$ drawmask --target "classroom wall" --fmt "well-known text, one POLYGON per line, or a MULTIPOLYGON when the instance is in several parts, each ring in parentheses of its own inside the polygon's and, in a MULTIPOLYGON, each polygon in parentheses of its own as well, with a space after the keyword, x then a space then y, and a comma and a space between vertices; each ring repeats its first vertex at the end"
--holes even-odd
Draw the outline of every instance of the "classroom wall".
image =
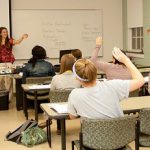
POLYGON ((149 29, 150 27, 150 0, 143 0, 143 19, 144 35, 144 59, 135 59, 135 62, 139 64, 145 65, 149 65, 150 67, 150 34, 147 34, 147 29, 149 29))
MULTIPOLYGON (((43 0, 27 0, 23 1, 17 0, 12 0, 12 9, 102 9, 103 11, 103 41, 104 39, 103 46, 103 56, 101 59, 101 60, 110 61, 112 57, 111 52, 113 47, 116 46, 120 47, 121 49, 123 46, 123 41, 122 22, 122 0, 43 0)), ((54 64, 58 63, 58 59, 51 59, 51 62, 54 64)), ((19 61, 15 61, 18 63, 26 61, 27 60, 17 60, 19 61)), ((29 39, 27 40, 32 40, 29 34, 29 39)), ((96 45, 93 45, 93 49, 94 47, 96 45)))
POLYGON ((0 26, 6 27, 8 30, 9 31, 10 31, 10 27, 9 12, 9 0, 0 0, 0 26))
MULTIPOLYGON (((132 60, 136 63, 134 64, 149 65, 150 65, 150 37, 149 33, 148 35, 146 31, 149 27, 150 29, 150 8, 149 10, 150 6, 150 0, 143 0, 143 12, 141 12, 143 16, 143 26, 144 30, 143 28, 144 40, 144 49, 143 47, 144 54, 144 58, 134 58, 134 60, 132 60)), ((128 49, 128 24, 131 24, 127 21, 129 21, 128 16, 127 14, 129 13, 127 7, 127 0, 123 0, 122 6, 123 10, 123 47, 124 49, 128 49)), ((139 16, 138 18, 137 16, 135 21, 137 24, 137 19, 139 19, 139 16)), ((137 9, 139 14, 140 10, 138 9, 137 9)), ((135 19, 132 19, 132 24, 134 20, 135 19)), ((136 0, 134 1, 138 2, 136 0)), ((138 14, 136 15, 138 16, 138 14)), ((141 15, 140 16, 141 18, 141 15)))

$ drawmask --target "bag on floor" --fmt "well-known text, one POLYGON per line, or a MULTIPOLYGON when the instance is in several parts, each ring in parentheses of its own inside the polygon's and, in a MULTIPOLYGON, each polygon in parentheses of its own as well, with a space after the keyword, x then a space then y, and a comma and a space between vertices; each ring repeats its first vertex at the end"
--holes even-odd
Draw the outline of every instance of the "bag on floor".
POLYGON ((31 146, 36 145, 47 141, 47 136, 46 132, 42 129, 38 127, 31 127, 33 128, 28 128, 28 129, 21 133, 21 143, 26 146, 29 147, 33 147, 31 146))
POLYGON ((37 122, 33 120, 28 120, 20 126, 12 132, 9 131, 6 136, 6 140, 11 141, 18 143, 21 141, 21 133, 25 131, 25 130, 30 128, 35 127, 37 126, 37 122))

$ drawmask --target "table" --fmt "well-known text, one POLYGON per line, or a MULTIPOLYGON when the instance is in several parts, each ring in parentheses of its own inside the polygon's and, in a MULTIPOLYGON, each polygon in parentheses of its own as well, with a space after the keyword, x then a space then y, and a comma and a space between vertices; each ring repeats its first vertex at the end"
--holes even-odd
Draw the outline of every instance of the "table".
MULTIPOLYGON (((68 114, 59 114, 52 109, 46 104, 42 104, 40 105, 41 107, 48 117, 47 128, 48 142, 50 146, 51 147, 50 126, 50 120, 55 119, 60 119, 61 123, 61 150, 66 150, 66 132, 65 121, 68 117, 68 114)), ((138 112, 140 109, 145 108, 150 108, 150 96, 142 96, 140 97, 131 97, 121 101, 120 103, 121 107, 124 111, 127 111, 133 113, 138 112)))
POLYGON ((120 104, 122 109, 122 110, 127 111, 135 112, 138 111, 143 108, 150 108, 150 96, 142 96, 138 97, 132 97, 122 100, 120 104))
POLYGON ((22 85, 23 93, 23 107, 26 119, 28 119, 27 106, 26 93, 29 92, 34 92, 35 100, 34 99, 35 113, 35 119, 38 123, 38 112, 37 97, 37 92, 41 90, 49 90, 50 89, 50 85, 46 85, 32 84, 22 84, 21 87, 22 85))
POLYGON ((61 126, 61 148, 62 150, 66 150, 66 131, 65 120, 68 118, 68 114, 62 114, 58 113, 52 109, 46 104, 42 104, 40 105, 42 109, 46 114, 48 116, 47 127, 47 133, 49 146, 51 147, 51 135, 50 130, 51 132, 50 127, 50 120, 55 119, 57 120, 58 119, 60 120, 61 126))
POLYGON ((148 75, 150 72, 150 67, 148 68, 140 68, 138 69, 141 73, 143 76, 148 76, 148 75))

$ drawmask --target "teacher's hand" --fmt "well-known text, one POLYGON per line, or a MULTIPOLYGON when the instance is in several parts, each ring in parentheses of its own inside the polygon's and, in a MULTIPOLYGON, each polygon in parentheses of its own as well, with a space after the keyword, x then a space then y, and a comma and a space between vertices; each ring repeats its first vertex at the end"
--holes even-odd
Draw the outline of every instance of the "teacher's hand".
POLYGON ((22 38, 24 38, 22 39, 28 38, 28 34, 23 34, 22 38))

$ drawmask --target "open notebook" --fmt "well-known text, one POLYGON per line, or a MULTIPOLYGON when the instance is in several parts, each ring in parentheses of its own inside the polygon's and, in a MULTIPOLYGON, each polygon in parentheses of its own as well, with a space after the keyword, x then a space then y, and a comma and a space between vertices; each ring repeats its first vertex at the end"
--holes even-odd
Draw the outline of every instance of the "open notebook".
POLYGON ((68 103, 66 102, 62 103, 49 103, 48 106, 52 109, 58 113, 66 113, 64 114, 68 113, 67 108, 68 103))

